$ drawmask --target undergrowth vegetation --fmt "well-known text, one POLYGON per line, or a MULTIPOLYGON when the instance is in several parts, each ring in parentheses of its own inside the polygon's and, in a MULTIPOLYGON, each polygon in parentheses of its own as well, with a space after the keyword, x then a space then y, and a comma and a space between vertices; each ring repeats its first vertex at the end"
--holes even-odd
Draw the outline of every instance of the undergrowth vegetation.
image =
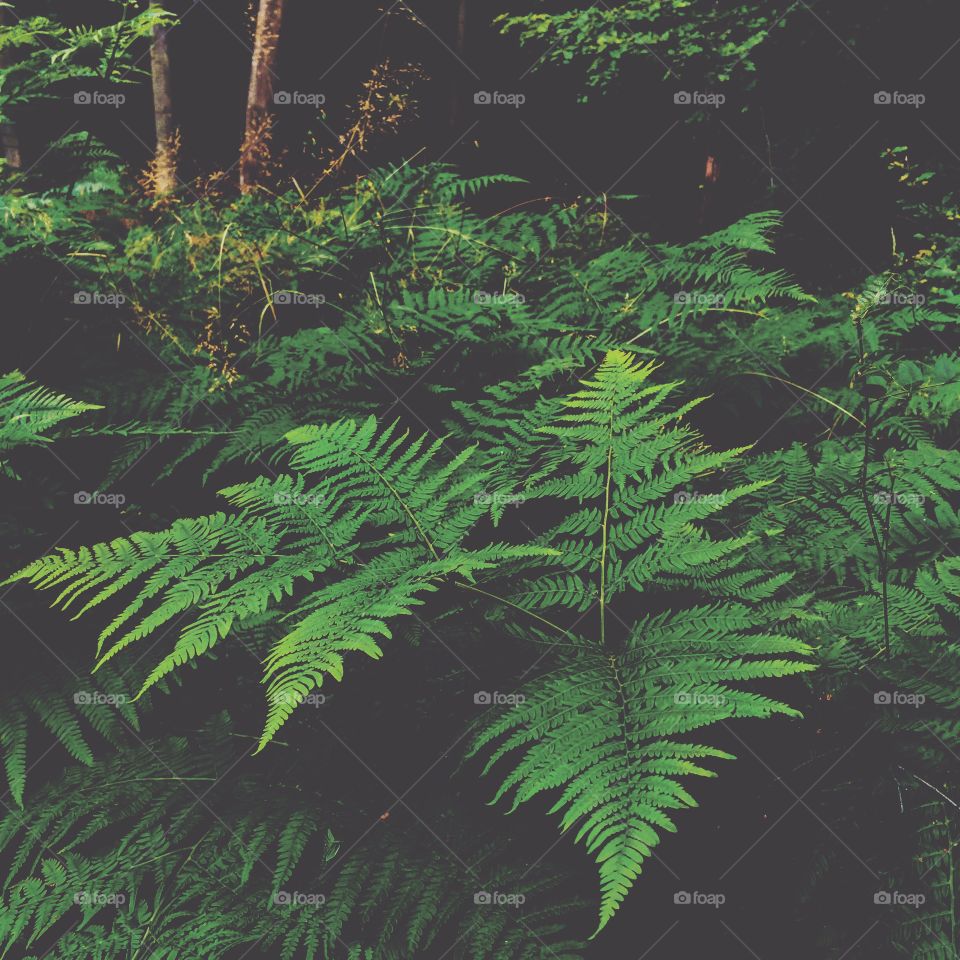
MULTIPOLYGON (((878 889, 923 893, 919 909, 882 918, 883 937, 909 958, 956 957, 960 691, 960 450, 956 215, 949 194, 927 195, 901 149, 887 155, 914 236, 892 236, 888 268, 848 289, 806 291, 776 259, 777 211, 752 213, 685 243, 634 231, 631 195, 535 198, 518 176, 469 176, 445 162, 394 163, 236 194, 223 174, 193 181, 170 196, 149 195, 135 170, 89 134, 60 138, 41 167, 7 171, 0 201, 0 269, 16 293, 19 276, 41 277, 77 354, 68 377, 10 370, 0 380, 0 472, 6 495, 3 602, 17 656, 4 671, 0 742, 10 801, 1 819, 0 958, 170 958, 584 958, 629 909, 650 909, 643 882, 662 845, 681 844, 708 777, 734 778, 751 729, 801 727, 818 711, 808 761, 845 774, 809 802, 867 862, 878 889), (351 745, 350 726, 362 712, 387 753, 402 756, 429 727, 444 740, 421 776, 441 765, 444 786, 414 810, 351 745), (526 824, 546 817, 565 851, 561 865, 517 851, 526 824), (846 756, 867 735, 883 743, 864 760, 846 756), (490 802, 493 816, 480 819, 465 794, 490 802)), ((73 32, 41 16, 2 28, 3 116, 53 95, 69 79, 135 78, 134 45, 173 21, 154 6, 106 29, 73 32)), ((560 17, 510 16, 506 27, 570 50, 570 37, 603 32, 605 17, 594 8, 560 17)), ((828 836, 802 866, 810 904, 851 882, 858 867, 828 836)), ((725 46, 724 60, 742 61, 775 27, 741 4, 752 19, 725 46)), ((671 7, 664 42, 680 57, 708 25, 671 7)), ((617 68, 601 56, 592 82, 604 85, 617 68)), ((839 950, 829 924, 819 945, 839 950)))

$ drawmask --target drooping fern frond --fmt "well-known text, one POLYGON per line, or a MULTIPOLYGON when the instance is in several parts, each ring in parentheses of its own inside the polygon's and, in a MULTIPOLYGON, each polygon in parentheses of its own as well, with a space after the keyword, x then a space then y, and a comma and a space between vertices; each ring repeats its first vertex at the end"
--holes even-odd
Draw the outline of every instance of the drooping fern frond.
POLYGON ((64 548, 25 567, 10 578, 59 591, 54 602, 67 609, 78 608, 76 616, 136 591, 101 633, 98 642, 99 665, 192 611, 173 648, 153 667, 141 686, 141 694, 174 670, 207 652, 247 619, 268 613, 291 622, 266 657, 269 710, 260 746, 265 746, 296 707, 328 677, 341 680, 345 654, 359 651, 377 660, 393 619, 411 615, 442 582, 455 577, 464 583, 512 558, 547 552, 542 548, 493 544, 467 549, 460 544, 484 510, 473 494, 484 485, 476 470, 470 470, 471 448, 451 458, 441 458, 441 442, 422 435, 412 440, 395 425, 380 429, 371 417, 362 423, 340 421, 326 426, 298 428, 288 435, 295 473, 238 485, 222 492, 241 512, 178 521, 165 532, 145 533, 73 551, 64 548), (292 598, 292 610, 281 605, 292 598))

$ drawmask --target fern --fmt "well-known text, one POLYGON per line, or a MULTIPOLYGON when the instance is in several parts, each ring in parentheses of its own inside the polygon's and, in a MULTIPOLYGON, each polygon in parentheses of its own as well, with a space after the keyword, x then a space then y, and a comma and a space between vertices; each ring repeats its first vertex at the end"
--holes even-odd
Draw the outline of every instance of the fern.
MULTIPOLYGON (((916 237, 894 240, 884 273, 810 295, 774 260, 775 211, 752 212, 701 238, 678 243, 637 231, 636 196, 538 197, 518 178, 405 161, 344 179, 328 164, 314 187, 289 167, 272 190, 236 195, 222 174, 162 198, 143 198, 121 154, 74 124, 22 170, 0 163, 1 260, 15 301, 37 304, 37 331, 63 319, 53 304, 76 304, 76 358, 56 392, 14 373, 0 378, 0 467, 11 493, 1 530, 19 569, 2 584, 23 669, 5 669, 0 746, 12 807, 1 817, 0 957, 73 960, 275 957, 281 960, 578 960, 581 917, 605 932, 662 843, 729 755, 722 732, 736 718, 810 720, 799 769, 823 764, 801 799, 835 832, 811 850, 810 900, 858 886, 863 862, 885 888, 926 895, 916 911, 881 915, 877 935, 908 958, 955 957, 960 707, 960 456, 954 447, 960 398, 954 197, 901 207, 916 237), (534 800, 600 880, 586 905, 577 875, 542 872, 511 835, 490 841, 472 807, 474 769, 481 769, 493 805, 512 811, 534 800), (61 467, 93 489, 124 481, 126 510, 72 513, 61 467), (69 435, 80 456, 42 470, 26 448, 69 435), (81 626, 52 631, 21 585, 34 585, 81 626), (482 679, 516 693, 476 718, 469 693, 482 679), (711 449, 694 425, 720 424, 735 449, 711 449), (78 289, 115 292, 117 309, 78 304, 78 289), (436 798, 460 762, 449 806, 436 798), (864 859, 834 855, 838 836, 864 859), (224 701, 264 707, 220 714, 224 701), (409 786, 396 794, 388 760, 409 786)), ((744 87, 791 11, 771 17, 757 4, 623 3, 503 16, 500 26, 543 49, 542 62, 580 62, 593 88, 607 87, 631 56, 679 64, 690 83, 744 87)), ((156 5, 115 0, 120 15, 102 25, 67 25, 47 15, 0 18, 0 126, 23 131, 58 115, 66 90, 138 82, 150 39, 175 19, 156 5)), ((413 100, 368 83, 364 114, 390 128, 413 100)), ((924 188, 931 178, 897 146, 884 154, 903 189, 924 188)), ((876 947, 823 926, 821 949, 871 959, 876 947)))
POLYGON ((783 273, 756 265, 769 251, 777 214, 755 214, 688 245, 656 243, 606 221, 604 197, 484 218, 462 198, 479 190, 492 203, 503 178, 466 181, 446 166, 373 170, 360 189, 344 189, 319 209, 308 208, 293 194, 268 207, 206 199, 192 206, 189 222, 174 213, 144 213, 132 228, 114 191, 65 199, 60 195, 4 199, 20 250, 69 262, 91 289, 109 289, 126 297, 126 306, 105 320, 101 335, 149 348, 166 366, 132 364, 112 383, 92 382, 90 396, 140 425, 142 432, 113 463, 114 478, 151 450, 159 478, 197 467, 229 477, 232 463, 269 462, 280 450, 284 433, 298 424, 364 418, 403 398, 404 405, 422 409, 420 396, 405 394, 420 378, 433 391, 489 386, 553 359, 574 369, 600 361, 604 353, 629 341, 635 351, 656 351, 696 383, 728 361, 726 350, 758 334, 744 329, 746 317, 761 314, 756 326, 769 338, 762 316, 769 304, 809 300, 783 273), (294 325, 278 294, 289 287, 320 300, 294 325), (736 321, 722 348, 705 339, 736 321), (710 331, 700 331, 698 322, 710 317, 710 331), (78 248, 97 255, 74 258, 78 248))
POLYGON ((676 830, 671 812, 696 805, 680 777, 713 775, 703 760, 730 758, 723 750, 679 739, 698 728, 736 716, 798 715, 780 702, 740 689, 737 684, 757 678, 789 676, 812 667, 800 657, 811 652, 808 645, 770 630, 786 615, 780 603, 738 603, 729 595, 722 601, 633 618, 631 596, 642 595, 649 610, 651 592, 698 588, 716 597, 731 593, 724 580, 741 573, 740 585, 750 582, 754 599, 769 597, 786 579, 743 566, 750 537, 712 538, 702 524, 721 504, 755 492, 765 484, 749 484, 689 503, 668 499, 677 488, 722 466, 739 453, 711 454, 696 449, 693 431, 677 424, 693 404, 669 412, 661 408, 675 384, 649 384, 652 365, 614 351, 539 431, 557 442, 559 467, 526 487, 530 499, 559 499, 574 507, 543 539, 560 550, 563 573, 536 578, 512 599, 543 621, 557 611, 552 631, 537 630, 546 642, 555 637, 557 651, 549 672, 523 690, 526 699, 479 732, 470 752, 489 754, 486 772, 501 760, 512 764, 494 798, 512 797, 512 809, 545 791, 560 791, 550 812, 561 813, 561 830, 573 831, 599 865, 601 889, 599 932, 613 916, 664 830, 676 830))
POLYGON ((47 388, 31 383, 18 370, 0 377, 0 474, 16 479, 17 475, 8 459, 11 451, 19 446, 35 445, 50 441, 44 434, 64 421, 92 410, 101 409, 99 405, 74 401, 47 388))
POLYGON ((69 772, 38 795, 28 823, 12 812, 0 821, 0 848, 13 858, 0 909, 0 942, 9 955, 78 960, 93 957, 113 958, 133 949, 155 958, 189 954, 203 960, 225 960, 237 951, 287 960, 352 956, 412 960, 432 949, 456 958, 487 956, 495 960, 577 960, 582 954, 565 933, 565 915, 579 904, 565 895, 556 877, 526 877, 501 845, 463 836, 452 841, 477 866, 466 870, 456 855, 389 834, 369 836, 362 818, 328 811, 322 799, 293 788, 279 778, 269 788, 244 775, 209 803, 224 746, 225 718, 217 717, 196 736, 144 742, 98 764, 94 779, 69 772), (521 908, 484 903, 486 891, 508 891, 521 908))
POLYGON ((42 679, 32 681, 26 690, 6 693, 0 715, 0 743, 10 792, 17 804, 22 808, 27 774, 28 735, 31 717, 50 733, 72 758, 89 767, 95 763, 87 727, 113 746, 118 747, 126 743, 128 731, 139 731, 139 717, 123 687, 122 677, 108 668, 86 689, 82 689, 82 681, 65 684, 42 679))
POLYGON ((42 589, 59 589, 55 602, 67 609, 78 604, 77 617, 136 586, 137 592, 99 635, 99 666, 192 610, 195 618, 180 629, 178 641, 145 678, 140 695, 181 665, 206 653, 245 620, 272 610, 305 583, 317 585, 285 615, 295 623, 273 646, 265 660, 269 711, 259 747, 265 746, 299 703, 328 677, 342 680, 344 654, 359 651, 377 660, 382 654, 381 639, 391 637, 391 621, 411 614, 442 581, 457 578, 466 583, 509 558, 545 552, 541 549, 495 544, 467 550, 460 544, 483 510, 471 496, 481 483, 468 466, 471 450, 439 464, 440 442, 420 437, 410 440, 393 425, 379 431, 372 417, 363 423, 340 421, 325 427, 299 428, 288 435, 296 475, 238 485, 222 492, 241 512, 177 521, 168 531, 140 534, 76 551, 65 549, 26 566, 7 582, 25 579, 42 589))
POLYGON ((697 401, 667 411, 663 403, 677 385, 648 383, 653 366, 616 351, 606 356, 595 378, 566 400, 535 403, 523 429, 543 438, 530 455, 540 463, 517 487, 524 497, 580 504, 530 546, 463 545, 487 507, 479 492, 500 481, 490 467, 470 467, 479 455, 472 447, 449 459, 438 440, 410 439, 394 425, 380 429, 372 418, 290 431, 290 474, 241 484, 222 492, 241 512, 178 522, 168 530, 42 558, 12 576, 58 592, 56 602, 80 615, 132 588, 137 592, 100 634, 100 664, 192 610, 174 648, 148 673, 142 691, 209 650, 249 618, 278 616, 285 597, 293 600, 283 619, 292 621, 264 659, 269 709, 259 748, 266 746, 295 708, 328 677, 342 679, 345 653, 356 651, 378 659, 398 620, 409 616, 440 588, 458 585, 504 609, 524 612, 539 632, 546 624, 574 646, 528 700, 478 739, 475 751, 505 736, 493 759, 522 746, 525 755, 499 791, 521 802, 549 787, 562 787, 563 829, 574 826, 601 867, 601 928, 621 902, 661 829, 673 829, 668 811, 694 803, 678 777, 709 772, 700 761, 727 756, 721 750, 672 738, 719 719, 793 712, 779 702, 732 686, 755 678, 784 676, 807 669, 808 645, 763 629, 792 615, 793 608, 771 598, 788 577, 745 566, 743 556, 756 537, 713 537, 704 523, 726 504, 766 487, 764 479, 696 499, 669 496, 693 480, 726 467, 741 451, 711 453, 681 421, 697 401), (679 611, 643 612, 628 625, 611 604, 659 590, 667 597, 681 590, 700 592, 705 602, 679 611), (521 577, 501 600, 482 580, 504 568, 521 577), (595 609, 596 631, 574 630, 595 609), (553 609, 572 619, 568 627, 551 619, 553 609), (299 585, 310 583, 313 589, 298 598, 299 585))

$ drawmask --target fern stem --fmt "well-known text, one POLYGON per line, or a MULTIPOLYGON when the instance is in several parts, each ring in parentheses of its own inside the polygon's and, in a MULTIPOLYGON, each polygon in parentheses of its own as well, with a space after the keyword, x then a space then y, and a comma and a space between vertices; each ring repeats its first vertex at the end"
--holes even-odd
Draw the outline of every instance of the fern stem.
POLYGON ((914 772, 898 764, 898 768, 909 775, 922 784, 934 792, 940 797, 948 802, 956 809, 960 810, 960 805, 947 794, 914 772))
POLYGON ((949 879, 949 890, 951 942, 951 949, 956 953, 958 947, 957 938, 957 909, 955 887, 954 853, 955 845, 952 838, 950 828, 950 816, 945 810, 945 827, 947 838, 947 854, 948 860, 947 867, 949 879))
POLYGON ((756 371, 744 371, 745 374, 769 379, 773 379, 800 390, 833 407, 843 414, 849 417, 865 428, 866 424, 852 413, 823 395, 807 388, 790 380, 777 376, 756 371))
POLYGON ((625 781, 629 781, 629 763, 628 759, 633 749, 629 735, 628 708, 625 688, 619 670, 616 656, 610 654, 608 661, 613 676, 616 692, 619 717, 622 737, 625 749, 624 753, 625 781))
MULTIPOLYGON (((877 555, 883 619, 883 651, 887 657, 890 653, 889 601, 888 597, 886 544, 881 544, 875 514, 867 488, 868 474, 873 426, 872 411, 865 368, 866 360, 864 341, 862 316, 855 314, 854 319, 858 345, 858 376, 862 385, 862 397, 864 408, 864 437, 863 456, 860 474, 860 490, 877 555)), ((889 502, 888 505, 886 537, 889 535, 889 502)))
POLYGON ((441 557, 419 522, 399 492, 382 472, 369 460, 358 452, 357 457, 376 474, 395 498, 403 510, 408 516, 435 559, 439 561, 441 557))
POLYGON ((614 420, 614 413, 611 409, 606 471, 604 512, 602 522, 602 541, 600 563, 600 580, 599 597, 600 619, 600 645, 605 646, 606 590, 606 558, 608 546, 608 532, 610 508, 610 496, 612 475, 613 445, 612 439, 614 420))

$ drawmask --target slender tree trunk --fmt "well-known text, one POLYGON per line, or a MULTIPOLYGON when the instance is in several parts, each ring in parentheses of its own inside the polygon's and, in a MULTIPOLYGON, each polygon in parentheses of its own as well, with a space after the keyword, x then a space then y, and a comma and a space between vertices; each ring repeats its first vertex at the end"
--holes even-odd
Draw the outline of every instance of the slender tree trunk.
MULTIPOLYGON (((22 170, 22 161, 19 137, 16 129, 12 123, 2 123, 0 127, 0 146, 2 146, 2 154, 8 168, 15 170, 22 170)), ((4 50, 0 55, 0 67, 10 66, 13 58, 8 50, 4 50)), ((10 21, 9 15, 10 11, 0 7, 0 25, 9 25, 10 21)))
POLYGON ((240 174, 240 187, 242 192, 251 192, 262 177, 270 157, 271 104, 273 92, 273 78, 285 0, 260 0, 259 6, 247 104, 244 140, 241 149, 240 174))
MULTIPOLYGON (((455 38, 455 51, 460 59, 464 60, 466 49, 467 23, 467 0, 458 0, 456 33, 455 38)), ((462 111, 462 104, 464 96, 463 84, 459 69, 457 69, 451 95, 451 109, 450 120, 452 126, 456 126, 459 122, 462 111)))
POLYGON ((171 93, 170 64, 168 51, 166 27, 154 26, 151 48, 151 61, 156 137, 156 149, 154 167, 154 189, 157 196, 174 192, 177 180, 177 132, 175 127, 171 93))

